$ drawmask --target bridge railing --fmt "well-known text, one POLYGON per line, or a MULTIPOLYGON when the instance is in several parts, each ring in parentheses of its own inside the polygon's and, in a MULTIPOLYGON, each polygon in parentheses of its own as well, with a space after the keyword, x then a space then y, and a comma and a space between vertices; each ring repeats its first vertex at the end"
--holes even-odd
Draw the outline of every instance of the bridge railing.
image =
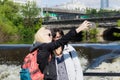
POLYGON ((84 72, 83 75, 86 76, 105 76, 116 77, 120 77, 120 73, 112 73, 100 72, 84 72))
POLYGON ((77 19, 85 19, 98 18, 107 18, 114 17, 112 18, 116 17, 120 17, 120 12, 106 12, 102 13, 90 14, 77 14, 77 16, 75 13, 70 14, 65 13, 67 14, 65 15, 66 14, 61 15, 63 14, 56 16, 56 20, 55 19, 51 20, 53 19, 46 20, 49 21, 55 21, 65 20, 69 20, 74 19, 72 20, 77 19), (72 15, 74 14, 75 14, 76 15, 72 15))

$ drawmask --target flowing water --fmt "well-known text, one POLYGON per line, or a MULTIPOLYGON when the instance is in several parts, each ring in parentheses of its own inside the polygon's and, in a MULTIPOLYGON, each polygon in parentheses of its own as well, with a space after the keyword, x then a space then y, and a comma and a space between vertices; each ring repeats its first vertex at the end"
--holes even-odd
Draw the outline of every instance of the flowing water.
MULTIPOLYGON (((72 44, 76 49, 78 52, 79 60, 80 58, 81 65, 84 71, 85 70, 85 68, 87 73, 88 72, 101 72, 116 73, 120 73, 120 59, 119 55, 120 49, 120 44, 118 43, 110 43, 106 44, 108 43, 102 44, 93 44, 95 43, 91 44, 86 43, 84 44, 72 44), (94 60, 100 61, 99 62, 94 68, 90 68, 88 66, 92 64, 93 67, 95 65, 91 62, 94 60), (116 54, 117 54, 117 58, 116 55, 111 57, 110 55, 109 60, 107 60, 106 56, 104 55, 108 55, 107 58, 109 55, 107 54, 113 54, 111 53, 116 54), (102 62, 101 60, 101 56, 103 60, 102 62), (87 70, 86 68, 87 68, 88 68, 87 70), (103 59, 104 58, 106 59, 103 59)), ((16 44, 17 45, 0 45, 0 80, 20 80, 19 74, 20 70, 20 65, 22 62, 25 55, 29 52, 29 47, 32 45, 28 45, 24 44, 20 45, 16 44)), ((84 76, 84 80, 120 80, 120 76, 116 77, 108 76, 110 77, 104 76, 84 76)))

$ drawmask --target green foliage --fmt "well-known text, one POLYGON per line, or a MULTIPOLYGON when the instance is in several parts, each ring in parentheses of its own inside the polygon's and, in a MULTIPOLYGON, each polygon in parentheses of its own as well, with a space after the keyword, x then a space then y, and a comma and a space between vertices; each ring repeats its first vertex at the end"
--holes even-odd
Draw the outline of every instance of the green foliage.
POLYGON ((20 39, 21 42, 28 43, 32 43, 33 39, 34 31, 33 29, 21 26, 19 26, 20 39))
POLYGON ((23 25, 25 26, 19 26, 19 32, 21 36, 21 40, 25 43, 27 42, 28 43, 32 43, 32 40, 33 42, 35 32, 41 27, 42 23, 42 19, 40 17, 40 19, 36 17, 38 17, 40 13, 40 9, 37 7, 35 2, 31 2, 27 1, 29 2, 25 4, 27 5, 23 5, 21 11, 22 15, 24 18, 23 23, 24 21, 23 25))
POLYGON ((21 26, 17 27, 19 28, 19 31, 18 31, 21 37, 20 38, 21 41, 25 43, 32 43, 34 38, 34 35, 39 28, 41 27, 42 23, 42 18, 40 18, 40 20, 39 18, 37 22, 36 20, 36 24, 35 22, 34 27, 27 27, 21 26))
POLYGON ((101 9, 100 10, 92 9, 87 8, 86 11, 86 15, 89 15, 91 17, 106 17, 115 16, 119 14, 120 14, 120 13, 119 9, 117 12, 117 10, 113 10, 101 9))
POLYGON ((42 25, 42 20, 43 22, 42 18, 39 18, 37 22, 36 20, 35 27, 35 32, 37 32, 37 31, 42 25))
POLYGON ((0 43, 2 43, 2 42, 7 42, 10 41, 11 42, 11 41, 16 41, 19 38, 17 37, 17 31, 19 30, 14 25, 12 22, 6 19, 6 20, 4 19, 4 21, 3 21, 0 19, 0 36, 2 37, 0 38, 0 43), (6 22, 5 22, 6 21, 6 22))
POLYGON ((25 5, 22 6, 22 15, 26 18, 34 18, 38 16, 39 15, 40 9, 39 9, 34 1, 32 2, 28 1, 25 5))
POLYGON ((118 20, 117 23, 118 27, 120 27, 120 20, 118 20))
POLYGON ((87 31, 83 31, 82 36, 83 34, 82 40, 83 42, 87 40, 87 31))
POLYGON ((20 12, 20 6, 16 4, 11 1, 5 0, 1 1, 0 2, 0 37, 1 35, 0 43, 13 42, 17 40, 19 40, 20 36, 20 34, 18 34, 18 26, 22 25, 23 20, 22 15, 21 17, 19 10, 20 12))
POLYGON ((5 33, 10 35, 15 34, 17 33, 17 29, 12 22, 6 20, 7 22, 7 23, 0 20, 0 27, 1 31, 5 33))
POLYGON ((47 11, 45 17, 50 17, 50 15, 47 11))
POLYGON ((118 37, 120 37, 120 33, 118 33, 114 32, 113 35, 113 36, 118 37))
POLYGON ((49 21, 50 17, 50 15, 47 11, 45 14, 44 21, 49 21))
POLYGON ((92 28, 94 29, 89 29, 88 31, 84 31, 82 35, 83 35, 83 40, 82 38, 83 42, 97 42, 97 36, 98 32, 97 28, 92 28))
POLYGON ((34 27, 34 23, 37 16, 38 18, 39 13, 40 15, 40 10, 37 6, 35 2, 31 2, 29 1, 25 4, 27 5, 23 5, 22 8, 21 12, 24 18, 25 18, 24 21, 24 26, 29 27, 34 27))
POLYGON ((35 2, 30 2, 32 3, 28 2, 25 6, 21 6, 17 4, 12 2, 13 1, 5 0, 2 1, 0 0, 0 37, 1 35, 0 43, 18 43, 18 41, 19 41, 23 43, 31 43, 33 40, 34 39, 33 36, 37 30, 41 27, 42 23, 42 19, 37 18, 39 14, 40 10, 39 7, 38 9, 35 2), (28 24, 23 24, 26 23, 28 24))
POLYGON ((97 10, 95 9, 86 9, 86 14, 96 14, 97 12, 97 10))
POLYGON ((13 23, 16 27, 17 26, 20 24, 21 24, 22 19, 23 20, 19 12, 20 8, 19 10, 20 6, 10 1, 7 1, 3 0, 5 1, 3 5, 2 3, 0 6, 0 10, 1 16, 3 16, 13 23))
POLYGON ((17 7, 16 9, 17 5, 10 1, 4 0, 1 2, 0 0, 0 37, 1 35, 0 43, 2 42, 13 41, 14 41, 19 38, 17 38, 18 31, 17 27, 14 23, 14 21, 17 21, 17 18, 16 20, 13 18, 18 16, 15 14, 19 13, 17 12, 18 8, 17 7))
POLYGON ((5 16, 6 17, 10 20, 13 21, 14 19, 13 20, 14 16, 17 16, 19 11, 19 6, 14 3, 10 1, 8 1, 6 2, 2 5, 0 5, 4 7, 1 8, 1 14, 2 12, 5 16))

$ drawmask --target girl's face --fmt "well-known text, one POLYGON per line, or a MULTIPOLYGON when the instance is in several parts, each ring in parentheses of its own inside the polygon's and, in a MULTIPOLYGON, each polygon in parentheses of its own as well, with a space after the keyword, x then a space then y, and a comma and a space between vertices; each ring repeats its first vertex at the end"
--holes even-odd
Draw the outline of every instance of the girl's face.
POLYGON ((56 32, 56 34, 55 38, 52 39, 55 41, 61 38, 62 37, 59 32, 56 32))

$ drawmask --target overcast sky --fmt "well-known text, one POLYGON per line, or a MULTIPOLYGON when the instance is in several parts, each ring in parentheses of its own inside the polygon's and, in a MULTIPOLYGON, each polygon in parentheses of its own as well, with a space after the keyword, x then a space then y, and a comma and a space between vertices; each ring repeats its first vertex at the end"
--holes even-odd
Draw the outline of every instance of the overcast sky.
MULTIPOLYGON (((42 5, 42 7, 54 7, 52 6, 63 4, 71 1, 73 0, 41 0, 43 1, 39 0, 37 1, 42 3, 39 5, 42 5)), ((83 4, 88 7, 99 8, 100 8, 100 0, 77 0, 75 1, 80 1, 81 3, 82 4, 83 4)), ((120 9, 120 0, 109 0, 109 7, 111 8, 120 9)))

